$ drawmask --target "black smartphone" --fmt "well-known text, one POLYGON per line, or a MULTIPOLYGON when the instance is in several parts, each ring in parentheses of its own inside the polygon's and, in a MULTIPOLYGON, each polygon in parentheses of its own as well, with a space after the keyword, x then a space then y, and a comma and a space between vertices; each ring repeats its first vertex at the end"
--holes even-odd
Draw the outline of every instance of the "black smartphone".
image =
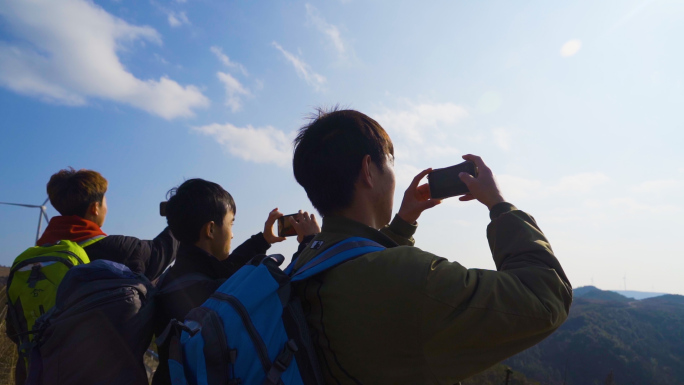
POLYGON ((291 224, 288 218, 299 214, 291 214, 289 215, 285 215, 279 218, 278 219, 278 237, 284 237, 293 236, 297 235, 295 228, 291 224))
POLYGON ((464 184, 459 177, 460 172, 465 172, 475 177, 478 175, 478 170, 474 163, 470 161, 467 161, 450 167, 433 170, 427 177, 430 189, 430 195, 432 199, 441 199, 465 194, 469 192, 468 187, 464 184))
POLYGON ((162 217, 165 217, 166 215, 166 207, 168 202, 166 201, 162 201, 164 202, 160 202, 159 207, 159 212, 162 217))

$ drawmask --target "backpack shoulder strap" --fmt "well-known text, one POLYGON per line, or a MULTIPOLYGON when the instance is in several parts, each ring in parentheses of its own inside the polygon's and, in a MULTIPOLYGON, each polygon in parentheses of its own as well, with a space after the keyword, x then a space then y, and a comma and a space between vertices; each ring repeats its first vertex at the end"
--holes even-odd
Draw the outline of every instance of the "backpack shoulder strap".
POLYGON ((292 281, 294 282, 310 278, 311 277, 343 263, 369 253, 383 250, 386 248, 375 241, 360 237, 352 237, 344 240, 327 249, 309 261, 297 270, 291 273, 292 281))
POLYGON ((81 246, 83 248, 84 248, 93 244, 105 238, 105 236, 103 235, 100 235, 93 237, 77 243, 81 246))

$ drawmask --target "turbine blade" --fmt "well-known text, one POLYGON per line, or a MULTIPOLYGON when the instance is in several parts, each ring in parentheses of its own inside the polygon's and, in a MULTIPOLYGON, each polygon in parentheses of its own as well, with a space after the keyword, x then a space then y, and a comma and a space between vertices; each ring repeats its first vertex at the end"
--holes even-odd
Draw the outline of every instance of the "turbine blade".
POLYGON ((41 206, 43 206, 49 201, 49 197, 47 198, 46 199, 41 206))
POLYGON ((0 204, 10 205, 17 206, 33 208, 38 208, 42 206, 36 205, 20 204, 16 203, 0 202, 0 204))
POLYGON ((49 223, 49 218, 46 213, 45 210, 41 210, 42 214, 46 221, 47 222, 49 223))

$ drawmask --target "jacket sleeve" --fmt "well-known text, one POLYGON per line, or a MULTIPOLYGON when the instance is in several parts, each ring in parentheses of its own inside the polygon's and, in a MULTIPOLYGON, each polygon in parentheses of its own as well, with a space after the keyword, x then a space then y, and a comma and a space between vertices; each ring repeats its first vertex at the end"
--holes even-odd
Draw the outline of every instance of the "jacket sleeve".
POLYGON ((464 379, 540 342, 560 326, 567 318, 572 299, 572 288, 548 241, 531 216, 517 209, 509 203, 503 203, 494 207, 491 212, 492 220, 487 229, 487 235, 497 271, 478 269, 467 269, 458 263, 434 256, 429 266, 425 266, 424 298, 419 324, 419 332, 427 365, 438 383, 451 383, 464 379))
POLYGON ((135 272, 142 273, 151 281, 159 277, 169 264, 175 260, 176 254, 180 243, 173 236, 168 226, 156 237, 152 240, 141 240, 135 237, 119 235, 108 236, 103 239, 88 246, 85 249, 91 260, 98 259, 106 259, 121 263, 125 265, 135 272))
POLYGON ((145 274, 151 281, 160 276, 163 271, 175 260, 179 245, 179 241, 174 238, 168 226, 156 237, 152 240, 140 240, 136 257, 145 262, 145 274))
POLYGON ((233 252, 222 263, 226 265, 231 271, 229 276, 246 264, 252 258, 257 255, 265 254, 271 246, 264 237, 262 232, 259 232, 251 237, 233 250, 233 252))
POLYGON ((410 224, 397 215, 396 214, 391 223, 380 230, 380 232, 387 236, 399 245, 406 246, 413 246, 415 243, 413 236, 417 228, 417 224, 410 224))

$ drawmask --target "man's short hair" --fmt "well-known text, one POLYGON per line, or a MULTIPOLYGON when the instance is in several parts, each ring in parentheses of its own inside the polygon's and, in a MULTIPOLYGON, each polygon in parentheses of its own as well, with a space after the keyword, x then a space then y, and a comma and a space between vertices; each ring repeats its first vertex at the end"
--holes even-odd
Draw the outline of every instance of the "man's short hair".
POLYGON ((52 205, 61 215, 66 216, 76 215, 85 218, 89 205, 94 202, 102 202, 108 186, 107 180, 99 173, 95 171, 83 169, 77 171, 70 167, 68 169, 64 169, 52 175, 47 185, 47 191, 49 199, 52 205))
POLYGON ((166 205, 166 212, 167 222, 174 237, 181 242, 193 244, 199 240, 201 228, 208 222, 213 221, 217 226, 222 227, 226 215, 229 209, 234 215, 236 211, 236 206, 232 196, 218 184, 197 178, 187 180, 178 187, 170 190, 167 195, 168 201, 166 205))
POLYGON ((296 180, 305 190, 313 206, 324 216, 349 206, 352 202, 355 182, 361 169, 363 157, 369 154, 372 160, 381 170, 387 158, 394 155, 393 145, 389 136, 377 122, 364 114, 354 110, 339 110, 325 111, 319 108, 309 123, 301 128, 294 142, 293 170, 296 180))

